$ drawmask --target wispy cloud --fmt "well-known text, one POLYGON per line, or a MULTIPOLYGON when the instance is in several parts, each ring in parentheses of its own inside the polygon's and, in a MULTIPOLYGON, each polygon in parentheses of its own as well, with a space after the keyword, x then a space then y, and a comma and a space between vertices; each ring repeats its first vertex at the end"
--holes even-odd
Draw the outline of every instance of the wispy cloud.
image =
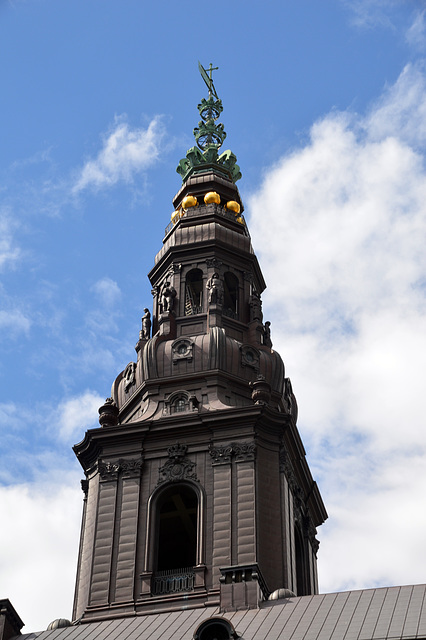
POLYGON ((135 175, 145 170, 158 160, 165 131, 161 119, 157 115, 149 124, 147 128, 131 128, 124 117, 116 118, 113 126, 103 140, 103 146, 94 160, 88 160, 80 171, 73 187, 73 192, 78 193, 87 188, 91 188, 96 190, 114 185, 120 181, 131 183, 135 175))
POLYGON ((14 236, 14 230, 16 229, 17 223, 13 219, 11 212, 5 208, 0 211, 0 271, 7 266, 9 267, 16 263, 21 256, 21 251, 17 245, 14 236))
POLYGON ((61 439, 70 442, 76 438, 81 438, 81 435, 88 429, 98 426, 98 409, 105 399, 93 391, 87 390, 83 394, 67 399, 60 404, 56 412, 56 416, 59 429, 58 433, 61 439))
POLYGON ((426 31, 425 8, 416 13, 413 21, 406 34, 406 38, 409 45, 420 52, 424 52, 426 47, 426 31))
POLYGON ((250 200, 251 230, 269 288, 265 296, 265 308, 271 309, 274 346, 282 353, 299 402, 300 414, 299 425, 331 516, 320 537, 323 542, 320 556, 323 591, 365 586, 368 576, 388 584, 418 580, 426 570, 420 537, 414 535, 406 546, 407 529, 425 530, 426 519, 418 507, 421 492, 426 492, 426 478, 419 471, 426 460, 426 433, 424 427, 424 372, 426 368, 426 265, 423 254, 426 235, 426 77, 423 67, 409 66, 367 114, 333 113, 313 125, 307 146, 283 157, 266 175, 261 190, 250 200), (406 545, 401 563, 390 563, 390 545, 379 542, 391 538, 394 546, 406 545), (371 571, 362 574, 358 566, 371 566, 371 571), (364 535, 368 523, 371 539, 364 535))
POLYGON ((96 282, 92 287, 92 290, 97 296, 103 306, 110 308, 117 304, 121 297, 121 292, 117 282, 108 277, 104 277, 96 282))

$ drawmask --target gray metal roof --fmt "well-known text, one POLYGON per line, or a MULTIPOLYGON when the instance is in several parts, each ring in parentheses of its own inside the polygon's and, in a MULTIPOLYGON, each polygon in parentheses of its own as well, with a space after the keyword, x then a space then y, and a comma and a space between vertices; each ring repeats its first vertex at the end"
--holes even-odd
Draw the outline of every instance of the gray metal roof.
POLYGON ((55 630, 22 635, 19 640, 146 640, 191 640, 195 630, 202 621, 213 616, 223 616, 231 622, 240 637, 245 640, 397 640, 426 639, 426 584, 410 586, 392 587, 298 597, 262 603, 261 608, 220 614, 217 608, 189 609, 175 612, 131 617, 100 622, 92 622, 55 630))

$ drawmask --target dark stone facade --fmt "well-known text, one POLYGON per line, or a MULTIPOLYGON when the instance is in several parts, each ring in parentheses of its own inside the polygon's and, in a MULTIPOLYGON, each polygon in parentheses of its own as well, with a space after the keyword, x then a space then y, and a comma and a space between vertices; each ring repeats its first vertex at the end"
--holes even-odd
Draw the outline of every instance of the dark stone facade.
POLYGON ((129 363, 112 385, 111 397, 100 410, 100 428, 89 431, 75 450, 85 472, 87 481, 74 613, 74 619, 91 620, 195 606, 219 605, 223 611, 255 607, 272 592, 283 587, 299 595, 317 593, 316 528, 327 517, 319 492, 310 473, 296 425, 297 404, 280 355, 272 349, 269 324, 264 325, 260 297, 266 286, 243 217, 230 212, 224 205, 229 199, 242 205, 236 185, 225 175, 211 168, 189 178, 173 201, 177 213, 149 275, 153 293, 152 338, 143 330, 136 346, 137 362, 129 363), (221 203, 203 204, 204 194, 213 191, 220 196, 221 203), (182 210, 182 199, 190 193, 200 204, 182 210))

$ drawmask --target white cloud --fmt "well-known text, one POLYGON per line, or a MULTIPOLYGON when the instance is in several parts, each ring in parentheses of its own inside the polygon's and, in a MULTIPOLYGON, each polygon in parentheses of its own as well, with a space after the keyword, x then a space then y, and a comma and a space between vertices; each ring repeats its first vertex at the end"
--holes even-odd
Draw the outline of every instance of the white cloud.
POLYGON ((269 286, 263 300, 272 324, 274 345, 284 358, 299 404, 299 427, 331 517, 321 532, 320 577, 323 590, 420 581, 426 572, 421 533, 426 529, 426 517, 419 505, 426 490, 426 447, 424 377, 426 366, 426 262, 423 255, 426 237, 426 109, 426 77, 423 67, 408 66, 367 115, 335 112, 313 125, 308 145, 283 157, 266 175, 261 189, 250 199, 251 233, 269 286))
POLYGON ((103 305, 107 307, 112 307, 118 303, 121 297, 121 291, 117 283, 113 280, 108 277, 104 277, 96 282, 92 287, 92 289, 96 294, 103 305))
POLYGON ((9 526, 0 528, 0 547, 8 552, 0 554, 0 592, 9 598, 25 623, 29 624, 29 631, 45 630, 51 621, 60 617, 71 618, 71 614, 83 496, 79 488, 79 476, 75 473, 68 475, 62 472, 59 482, 51 480, 55 477, 52 470, 52 475, 33 485, 25 484, 6 487, 0 487, 0 509, 3 522, 7 522, 9 526))
POLYGON ((98 409, 103 403, 105 399, 96 393, 88 390, 80 395, 63 401, 59 406, 56 413, 59 427, 59 435, 61 439, 68 441, 72 440, 81 436, 87 429, 99 426, 98 421, 98 409))
POLYGON ((73 188, 73 192, 77 193, 88 187, 96 189, 108 187, 113 185, 120 181, 131 183, 135 174, 142 172, 158 160, 160 152, 160 148, 164 135, 164 128, 159 117, 154 117, 146 129, 142 128, 131 129, 126 121, 121 118, 116 118, 113 128, 104 139, 102 148, 95 160, 88 160, 81 170, 78 178, 73 188))
POLYGON ((6 335, 19 336, 23 333, 28 335, 32 323, 30 319, 25 316, 19 309, 12 309, 10 310, 0 310, 0 331, 3 338, 6 335))

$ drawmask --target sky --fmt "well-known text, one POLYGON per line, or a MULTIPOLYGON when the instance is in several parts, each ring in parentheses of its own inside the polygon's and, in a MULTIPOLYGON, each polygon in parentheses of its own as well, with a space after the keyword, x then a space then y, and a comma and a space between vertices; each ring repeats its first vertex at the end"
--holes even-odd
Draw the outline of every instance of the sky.
POLYGON ((299 426, 309 462, 330 516, 318 532, 320 588, 323 592, 425 582, 426 478, 425 380, 426 360, 426 0, 236 0, 214 3, 95 0, 0 0, 1 112, 0 147, 0 598, 8 597, 25 623, 24 632, 43 630, 53 619, 71 616, 82 507, 81 469, 71 449, 97 421, 98 412, 117 374, 134 359, 144 306, 152 306, 148 274, 173 210, 172 199, 182 184, 175 167, 193 143, 192 130, 200 121, 196 105, 207 94, 197 64, 219 66, 214 82, 224 107, 225 145, 236 154, 244 177, 238 182, 252 239, 268 286, 263 296, 264 318, 271 321, 273 345, 283 358, 299 404, 299 426))

